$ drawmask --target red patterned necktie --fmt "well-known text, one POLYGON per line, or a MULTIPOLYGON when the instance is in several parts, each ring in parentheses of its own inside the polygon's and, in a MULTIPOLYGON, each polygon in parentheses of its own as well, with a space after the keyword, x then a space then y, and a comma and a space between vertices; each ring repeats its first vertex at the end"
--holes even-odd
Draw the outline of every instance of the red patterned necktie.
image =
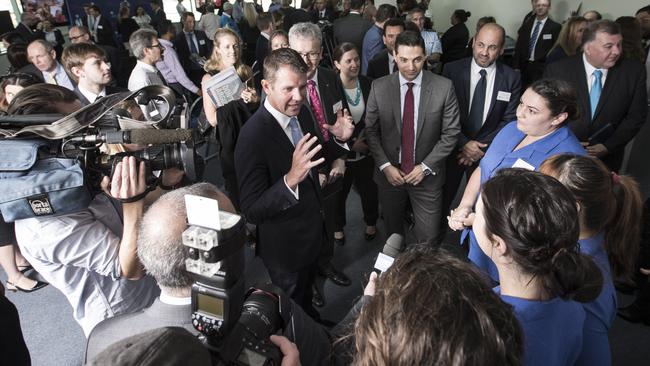
POLYGON ((318 93, 315 82, 312 80, 308 80, 307 87, 311 106, 325 141, 329 140, 328 124, 325 117, 322 105, 320 101, 318 93))
POLYGON ((402 123, 401 157, 401 168, 404 173, 408 174, 414 169, 414 100, 413 89, 414 83, 411 82, 407 83, 408 89, 405 96, 402 123))

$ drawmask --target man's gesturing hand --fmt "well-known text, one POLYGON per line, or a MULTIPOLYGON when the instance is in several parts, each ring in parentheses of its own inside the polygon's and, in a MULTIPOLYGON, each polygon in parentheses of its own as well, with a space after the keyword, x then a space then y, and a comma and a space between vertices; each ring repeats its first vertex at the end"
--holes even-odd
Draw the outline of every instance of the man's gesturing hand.
POLYGON ((339 140, 343 141, 347 141, 351 137, 354 130, 354 120, 350 115, 347 109, 337 111, 337 119, 335 124, 328 126, 329 131, 339 140))
POLYGON ((286 178, 287 185, 293 190, 295 190, 299 183, 303 181, 309 173, 312 168, 324 162, 325 159, 322 157, 314 161, 310 160, 321 150, 322 146, 317 144, 317 136, 313 137, 308 133, 298 142, 293 153, 292 164, 290 171, 287 173, 286 178))

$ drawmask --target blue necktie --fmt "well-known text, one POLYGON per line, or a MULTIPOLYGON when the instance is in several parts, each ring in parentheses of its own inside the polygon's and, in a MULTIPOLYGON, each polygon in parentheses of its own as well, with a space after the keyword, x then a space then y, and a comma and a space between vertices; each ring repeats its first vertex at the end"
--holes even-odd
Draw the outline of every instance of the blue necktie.
POLYGON ((192 33, 188 33, 187 36, 190 47, 190 50, 192 54, 197 54, 199 53, 197 49, 196 45, 194 41, 194 34, 192 33))
POLYGON ((528 49, 528 55, 529 55, 528 59, 534 59, 534 51, 539 32, 540 31, 541 21, 537 21, 529 42, 528 49))
POLYGON ((294 146, 295 147, 303 135, 299 125, 296 117, 292 117, 290 120, 289 125, 291 132, 292 141, 294 146))
POLYGON ((594 116, 602 90, 602 82, 601 84, 602 71, 598 70, 593 71, 594 79, 592 84, 590 94, 591 116, 593 120, 594 116))

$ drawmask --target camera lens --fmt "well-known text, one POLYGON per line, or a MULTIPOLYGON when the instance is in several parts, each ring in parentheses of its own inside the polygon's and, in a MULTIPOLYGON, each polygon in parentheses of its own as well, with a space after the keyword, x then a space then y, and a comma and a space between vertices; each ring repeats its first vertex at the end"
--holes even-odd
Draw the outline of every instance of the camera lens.
POLYGON ((274 295, 260 290, 256 290, 248 297, 244 303, 239 323, 253 333, 257 339, 265 339, 274 334, 281 328, 282 324, 279 312, 278 298, 274 295))

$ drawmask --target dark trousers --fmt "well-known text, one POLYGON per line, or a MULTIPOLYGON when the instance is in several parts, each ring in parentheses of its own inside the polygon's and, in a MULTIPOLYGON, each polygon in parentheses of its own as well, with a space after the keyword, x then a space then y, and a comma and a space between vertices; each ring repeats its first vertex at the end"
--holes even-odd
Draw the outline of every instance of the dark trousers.
POLYGON ((274 268, 268 268, 269 275, 273 284, 281 288, 285 293, 288 296, 301 306, 304 311, 310 316, 315 319, 319 319, 319 315, 312 304, 312 287, 316 273, 316 267, 314 263, 296 272, 286 272, 280 269, 274 268))
POLYGON ((335 231, 342 231, 346 223, 346 203, 348 195, 353 184, 361 198, 364 220, 367 226, 374 226, 378 218, 378 193, 377 186, 373 179, 374 160, 369 156, 359 160, 346 162, 346 169, 344 177, 342 189, 337 198, 337 214, 335 218, 335 231))
POLYGON ((324 218, 324 233, 326 237, 323 241, 318 259, 318 266, 322 268, 329 265, 334 255, 334 235, 337 211, 338 197, 339 192, 338 192, 330 196, 323 198, 323 204, 322 206, 324 218))
POLYGON ((18 312, 16 308, 4 295, 0 294, 0 329, 2 330, 0 333, 0 363, 4 365, 30 365, 31 363, 29 352, 24 341, 18 312))

